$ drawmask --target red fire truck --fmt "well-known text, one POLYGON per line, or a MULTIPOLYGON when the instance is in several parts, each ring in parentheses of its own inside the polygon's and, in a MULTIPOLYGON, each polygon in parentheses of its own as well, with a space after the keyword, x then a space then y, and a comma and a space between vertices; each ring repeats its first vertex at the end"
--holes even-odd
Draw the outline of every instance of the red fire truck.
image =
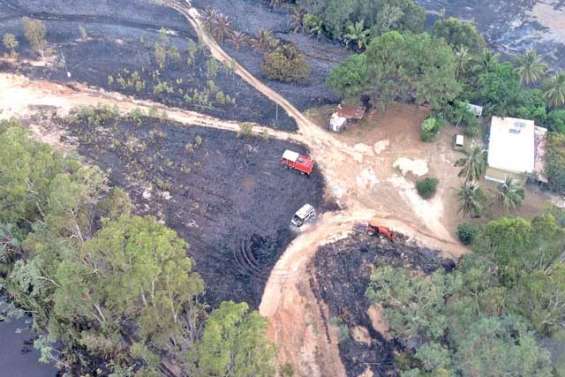
POLYGON ((281 164, 286 167, 296 170, 308 176, 312 173, 314 165, 314 161, 309 157, 305 155, 301 155, 295 151, 285 150, 281 159, 281 164))

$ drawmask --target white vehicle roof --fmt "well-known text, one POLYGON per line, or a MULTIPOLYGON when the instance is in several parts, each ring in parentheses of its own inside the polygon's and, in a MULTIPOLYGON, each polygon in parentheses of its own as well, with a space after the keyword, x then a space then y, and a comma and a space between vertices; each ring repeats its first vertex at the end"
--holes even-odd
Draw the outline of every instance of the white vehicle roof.
POLYGON ((464 144, 464 137, 465 136, 457 134, 459 135, 456 135, 456 145, 461 146, 465 145, 464 144))
POLYGON ((282 157, 284 159, 292 162, 296 162, 297 161, 299 157, 299 153, 289 150, 285 150, 282 157))
POLYGON ((313 210, 314 212, 314 208, 313 206, 309 204, 306 204, 300 208, 296 213, 295 216, 299 217, 301 219, 305 219, 313 210))

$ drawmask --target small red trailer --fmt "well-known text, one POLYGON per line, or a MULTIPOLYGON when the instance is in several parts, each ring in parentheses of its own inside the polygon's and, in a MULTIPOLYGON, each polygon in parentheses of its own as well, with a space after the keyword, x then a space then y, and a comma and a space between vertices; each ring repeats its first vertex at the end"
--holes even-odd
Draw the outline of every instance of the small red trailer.
POLYGON ((394 242, 396 237, 396 235, 390 228, 383 226, 379 223, 378 218, 373 218, 368 224, 368 230, 369 234, 382 236, 383 237, 387 238, 390 242, 394 242))
POLYGON ((281 164, 286 167, 296 170, 308 176, 312 173, 314 165, 314 161, 309 157, 298 153, 290 150, 285 150, 281 159, 281 164))

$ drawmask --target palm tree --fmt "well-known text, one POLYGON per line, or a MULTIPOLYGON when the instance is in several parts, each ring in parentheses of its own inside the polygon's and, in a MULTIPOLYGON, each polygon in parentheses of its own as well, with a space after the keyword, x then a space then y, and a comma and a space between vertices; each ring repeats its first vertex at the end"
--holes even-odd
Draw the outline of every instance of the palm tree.
POLYGON ((552 77, 546 84, 544 92, 544 96, 551 106, 556 107, 565 105, 565 72, 560 72, 552 77))
POLYGON ((487 151, 480 146, 476 146, 469 152, 465 151, 465 157, 462 158, 456 161, 455 166, 463 167, 462 168, 458 175, 460 177, 465 177, 465 182, 471 182, 480 180, 480 179, 485 172, 487 167, 487 151))
POLYGON ((234 31, 230 33, 229 38, 229 39, 233 44, 238 52, 242 45, 249 42, 249 38, 245 33, 238 31, 234 31))
POLYGON ((357 43, 357 48, 360 50, 364 48, 367 45, 371 31, 367 29, 365 29, 363 20, 352 24, 347 25, 345 34, 344 35, 344 39, 347 45, 353 41, 357 43))
POLYGON ((487 72, 494 68, 498 64, 499 56, 498 54, 493 52, 486 48, 481 55, 476 60, 473 70, 477 73, 487 72))
POLYGON ((507 177, 504 183, 499 184, 497 188, 497 198, 498 202, 502 205, 502 207, 508 210, 514 209, 520 206, 525 196, 524 189, 518 184, 510 177, 507 177))
POLYGON ((471 57, 469 53, 469 49, 464 46, 460 46, 455 50, 456 70, 456 76, 459 78, 463 77, 468 68, 468 65, 471 60, 471 57))
POLYGON ((271 31, 263 30, 259 32, 259 33, 257 38, 252 40, 251 43, 254 48, 262 50, 273 50, 279 45, 279 40, 275 37, 271 31))
POLYGON ((543 62, 540 56, 533 50, 529 50, 529 51, 518 59, 517 63, 517 67, 515 69, 516 73, 520 76, 520 79, 523 84, 529 85, 537 82, 541 80, 547 69, 547 65, 543 62))
POLYGON ((474 183, 465 183, 460 189, 457 194, 460 205, 459 212, 472 217, 480 217, 481 213, 483 209, 484 195, 479 185, 474 183))
POLYGON ((291 17, 291 26, 294 32, 301 32, 304 28, 304 18, 306 14, 306 11, 302 8, 298 6, 296 6, 292 8, 291 17))

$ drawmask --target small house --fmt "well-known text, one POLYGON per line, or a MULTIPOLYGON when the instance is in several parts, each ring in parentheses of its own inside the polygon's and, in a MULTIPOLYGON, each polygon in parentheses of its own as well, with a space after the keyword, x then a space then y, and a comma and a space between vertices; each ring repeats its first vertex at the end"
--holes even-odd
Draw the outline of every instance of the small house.
POLYGON ((485 177, 488 180, 495 182, 502 183, 509 177, 525 184, 526 178, 531 177, 537 180, 543 179, 543 160, 545 141, 545 130, 540 127, 536 127, 533 121, 507 117, 493 117, 491 122, 488 155, 488 166, 485 177))
POLYGON ((350 125, 354 124, 363 118, 366 112, 366 107, 362 106, 350 105, 342 105, 340 104, 332 115, 330 120, 329 129, 334 132, 341 132, 350 125))

